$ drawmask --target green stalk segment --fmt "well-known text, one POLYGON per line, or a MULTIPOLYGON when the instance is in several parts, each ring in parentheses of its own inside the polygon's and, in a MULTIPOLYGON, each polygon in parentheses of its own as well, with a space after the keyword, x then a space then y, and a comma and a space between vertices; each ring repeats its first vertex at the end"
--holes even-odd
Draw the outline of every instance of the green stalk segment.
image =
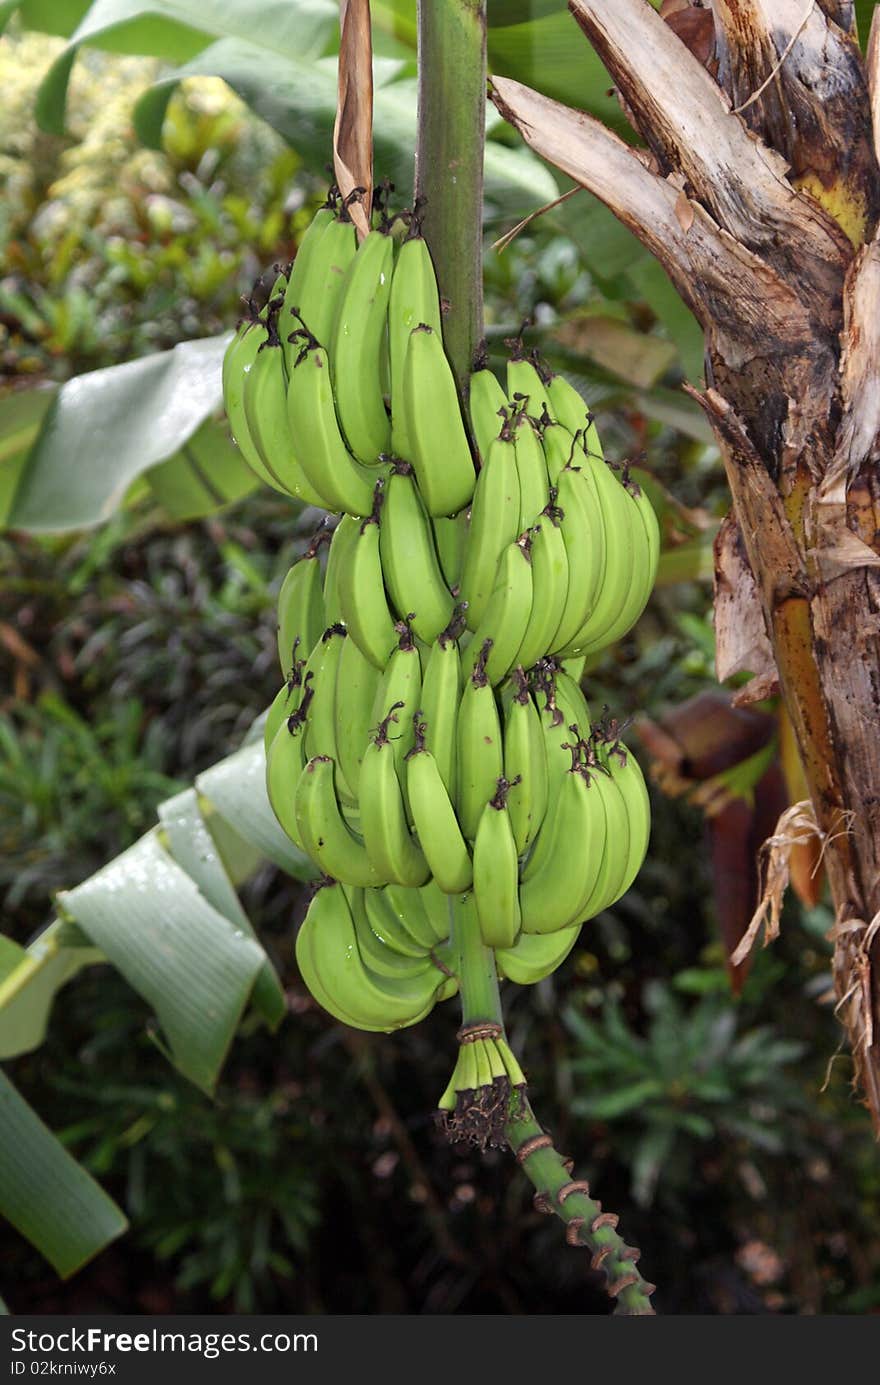
POLYGON ((482 333, 482 222, 486 76, 486 0, 418 0, 419 77, 419 113, 416 170, 416 196, 425 199, 424 233, 430 248, 445 309, 443 324, 444 343, 461 392, 466 386, 474 353, 482 333))
POLYGON ((588 1248, 592 1252, 591 1265, 605 1275, 607 1293, 616 1300, 615 1315, 654 1315, 650 1297, 656 1287, 643 1279, 637 1268, 638 1250, 628 1247, 616 1230, 618 1219, 614 1213, 604 1213, 600 1203, 591 1197, 586 1182, 572 1179, 569 1162, 554 1147, 551 1139, 538 1123, 523 1091, 511 1103, 511 1117, 506 1128, 508 1142, 523 1170, 536 1189, 535 1205, 538 1210, 558 1215, 566 1224, 566 1239, 570 1245, 588 1248))

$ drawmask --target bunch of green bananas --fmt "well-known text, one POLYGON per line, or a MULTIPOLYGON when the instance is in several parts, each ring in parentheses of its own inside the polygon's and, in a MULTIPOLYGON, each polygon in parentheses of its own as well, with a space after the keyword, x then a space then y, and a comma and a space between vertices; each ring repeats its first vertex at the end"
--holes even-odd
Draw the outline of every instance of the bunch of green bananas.
MULTIPOLYGON (((344 207, 327 206, 316 214, 290 272, 280 276, 264 309, 248 313, 225 357, 224 384, 228 413, 242 453, 265 480, 295 497, 343 515, 332 533, 326 522, 285 580, 279 596, 278 647, 284 681, 265 720, 268 794, 281 826, 323 873, 296 942, 300 972, 317 1000, 344 1023, 375 1031, 413 1025, 462 983, 457 933, 476 929, 500 976, 528 985, 552 972, 572 949, 582 924, 628 889, 643 860, 649 833, 648 797, 640 770, 608 716, 594 720, 580 687, 584 660, 625 634, 641 613, 654 582, 659 546, 657 522, 647 496, 604 460, 594 426, 575 388, 525 357, 509 361, 505 386, 485 367, 471 375, 466 423, 443 345, 439 296, 429 251, 412 218, 400 244, 386 215, 359 245, 344 207)), ((452 1109, 461 1090, 524 1080, 502 1035, 469 1034, 442 1105, 452 1109)))

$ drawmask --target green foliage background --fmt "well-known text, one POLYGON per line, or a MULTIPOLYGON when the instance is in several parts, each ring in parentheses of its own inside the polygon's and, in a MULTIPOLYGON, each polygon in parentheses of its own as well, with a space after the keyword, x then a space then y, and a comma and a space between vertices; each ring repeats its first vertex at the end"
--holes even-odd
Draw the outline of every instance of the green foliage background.
MULTIPOLYGON (((374 1038, 341 1031, 310 1000, 296 974, 291 940, 305 903, 302 885, 265 863, 241 890, 246 908, 286 987, 288 1015, 277 1035, 246 1017, 213 1102, 174 1071, 161 1053, 149 1008, 109 966, 84 970, 60 995, 44 1046, 7 1066, 18 1089, 128 1213, 131 1232, 65 1284, 21 1237, 2 1225, 5 1299, 12 1311, 606 1312, 585 1264, 565 1249, 556 1226, 532 1212, 524 1183, 501 1154, 481 1161, 441 1143, 429 1115, 446 1078, 456 1019, 447 1006, 412 1032, 374 1038)), ((538 1111, 642 1249, 661 1312, 866 1312, 880 1306, 880 1173, 866 1118, 853 1099, 827 992, 829 912, 787 906, 781 942, 758 957, 740 1003, 730 999, 713 914, 710 874, 698 810, 655 794, 652 851, 634 890, 584 934, 581 946, 553 979, 510 996, 510 1034, 528 1069, 538 1111)), ((316 519, 261 491, 200 520, 172 519, 149 486, 136 484, 125 507, 98 529, 45 538, 16 531, 0 536, 0 657, 9 673, 0 705, 0 882, 5 934, 23 944, 51 918, 50 893, 82 881, 151 826, 159 803, 236 747, 277 688, 273 596, 316 519)), ((66 378, 229 328, 257 272, 290 255, 321 191, 314 165, 215 79, 203 77, 176 90, 165 114, 162 152, 143 148, 130 122, 139 95, 169 70, 152 59, 82 50, 71 79, 65 136, 39 131, 32 117, 38 87, 63 41, 13 27, 0 46, 0 170, 8 188, 0 223, 0 363, 8 385, 66 378)), ((501 256, 489 246, 517 217, 500 202, 487 206, 487 325, 495 348, 528 317, 532 335, 576 378, 598 413, 607 453, 627 457, 646 450, 649 473, 681 503, 717 520, 727 504, 717 456, 676 387, 701 371, 700 337, 663 276, 585 193, 533 223, 501 256)), ((692 564, 686 580, 660 588, 637 630, 592 673, 592 700, 624 715, 658 711, 714 684, 708 586, 692 564)), ((406 61, 407 6, 387 4, 386 58, 406 61)), ((514 54, 537 7, 507 7, 501 53, 514 54)), ((586 76, 555 63, 555 90, 586 76)))

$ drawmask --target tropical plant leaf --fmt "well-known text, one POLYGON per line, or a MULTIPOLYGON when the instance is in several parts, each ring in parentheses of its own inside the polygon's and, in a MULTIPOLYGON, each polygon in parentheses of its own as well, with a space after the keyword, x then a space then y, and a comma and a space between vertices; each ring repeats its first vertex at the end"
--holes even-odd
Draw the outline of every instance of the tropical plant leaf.
POLYGON ((24 467, 27 456, 39 432, 41 424, 56 393, 56 386, 42 386, 13 391, 0 395, 0 529, 5 525, 24 467))
POLYGON ((0 0, 0 34, 1 36, 8 22, 11 17, 19 7, 19 0, 0 0))
POLYGON ((564 5, 554 5, 551 12, 537 15, 521 23, 508 21, 508 6, 495 6, 508 22, 502 25, 493 25, 490 18, 487 43, 489 73, 513 78, 556 100, 588 111, 622 133, 632 133, 616 99, 610 92, 611 80, 604 66, 592 47, 585 43, 580 29, 564 5))
POLYGON ((120 1209, 56 1139, 1 1071, 0 1074, 0 1214, 36 1247, 62 1277, 68 1277, 127 1229, 127 1220, 120 1209))
POLYGON ((247 39, 262 45, 264 51, 296 54, 306 63, 324 51, 338 17, 335 0, 301 0, 294 6, 283 0, 261 0, 258 16, 252 0, 128 0, 95 0, 70 36, 69 43, 49 69, 39 88, 36 111, 39 124, 49 133, 64 133, 67 92, 71 70, 80 45, 87 44, 111 51, 157 57, 171 63, 187 62, 216 38, 247 39))
MULTIPOLYGON (((255 938, 254 930, 229 877, 219 849, 201 812, 196 789, 190 788, 159 806, 158 815, 168 850, 177 862, 195 882, 203 896, 211 906, 228 919, 233 928, 255 938)), ((252 1000, 255 1007, 271 1027, 278 1026, 286 1010, 283 988, 271 963, 266 959, 254 982, 252 1000)))
POLYGON ((26 949, 0 935, 0 1059, 31 1050, 42 1043, 55 994, 81 967, 103 961, 113 964, 154 1007, 170 1046, 170 1061, 207 1091, 213 1087, 247 999, 272 1028, 285 1014, 284 992, 232 885, 246 878, 268 857, 302 880, 316 876, 313 864, 288 841, 275 820, 265 791, 265 754, 257 720, 245 746, 198 778, 199 789, 184 790, 159 806, 159 826, 83 884, 57 897, 65 918, 55 921, 26 949))
POLYGON ((75 926, 56 920, 25 949, 0 935, 0 1059, 6 1059, 37 1049, 44 1040, 52 1006, 59 989, 83 968, 103 960, 102 955, 75 926))
POLYGON ((82 20, 92 4, 92 0, 18 0, 18 4, 11 7, 18 8, 22 24, 27 28, 62 37, 68 37, 82 20))
MULTIPOLYGON (((337 99, 336 60, 307 61, 279 52, 270 52, 255 42, 226 38, 210 45, 186 64, 165 75, 139 98, 132 115, 141 140, 150 147, 161 148, 162 126, 168 101, 178 82, 186 76, 221 76, 254 111, 287 140, 313 169, 324 170, 330 156, 337 99)), ((399 195, 405 200, 413 187, 413 153, 416 135, 416 83, 412 80, 382 81, 378 70, 374 101, 374 159, 377 172, 392 179, 399 195)), ((489 140, 486 147, 484 175, 487 200, 496 208, 519 213, 558 195, 555 178, 539 160, 522 148, 510 148, 489 140)), ((493 112, 489 115, 493 127, 501 128, 493 112)))
POLYGON ((201 894, 195 882, 166 850, 155 829, 78 887, 57 896, 65 917, 72 918, 134 988, 153 1006, 176 1067, 205 1092, 212 1092, 255 980, 265 961, 265 954, 253 936, 236 927, 201 894))
POLYGON ((177 520, 192 520, 213 513, 256 489, 261 483, 242 458, 225 426, 210 418, 195 432, 175 455, 146 472, 146 480, 154 497, 167 513, 177 520))
MULTIPOLYGON (((25 460, 19 481, 5 524, 37 532, 66 530, 99 524, 117 508, 132 482, 146 471, 173 456, 222 405, 221 366, 228 334, 182 343, 171 350, 82 375, 64 383, 47 410, 38 435, 25 460)), ((227 478, 223 484, 238 485, 227 478)))
POLYGON ((866 48, 874 12, 877 6, 877 0, 855 0, 855 10, 859 39, 863 52, 866 48))

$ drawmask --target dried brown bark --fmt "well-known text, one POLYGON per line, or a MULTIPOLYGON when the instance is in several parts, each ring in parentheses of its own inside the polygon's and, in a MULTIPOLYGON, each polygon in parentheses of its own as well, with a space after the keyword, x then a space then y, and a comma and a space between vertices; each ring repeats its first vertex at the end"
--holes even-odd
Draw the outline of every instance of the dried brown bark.
POLYGON ((494 79, 494 102, 532 147, 602 199, 660 260, 705 330, 707 386, 697 394, 720 444, 734 505, 718 555, 722 669, 750 667, 758 696, 778 681, 794 731, 820 834, 836 913, 834 967, 839 1013, 847 1029, 859 1081, 880 1137, 880 297, 880 165, 880 25, 876 17, 866 62, 856 46, 852 5, 838 0, 712 0, 715 45, 708 47, 705 20, 688 23, 682 4, 666 6, 673 28, 644 0, 570 0, 569 8, 611 73, 624 109, 648 148, 632 149, 594 120, 506 79, 494 79), (744 572, 751 572, 760 618, 746 620, 748 600, 732 591, 744 572), (727 639, 739 625, 739 647, 727 639))

